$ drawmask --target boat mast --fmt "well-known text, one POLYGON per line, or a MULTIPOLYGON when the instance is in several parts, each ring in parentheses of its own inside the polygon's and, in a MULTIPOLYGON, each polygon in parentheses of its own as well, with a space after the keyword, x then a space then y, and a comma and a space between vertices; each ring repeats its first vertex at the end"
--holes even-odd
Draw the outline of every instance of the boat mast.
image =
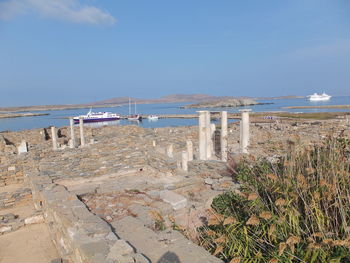
POLYGON ((136 100, 135 103, 135 115, 137 115, 136 106, 136 100))
POLYGON ((131 114, 131 102, 129 97, 129 117, 131 114))

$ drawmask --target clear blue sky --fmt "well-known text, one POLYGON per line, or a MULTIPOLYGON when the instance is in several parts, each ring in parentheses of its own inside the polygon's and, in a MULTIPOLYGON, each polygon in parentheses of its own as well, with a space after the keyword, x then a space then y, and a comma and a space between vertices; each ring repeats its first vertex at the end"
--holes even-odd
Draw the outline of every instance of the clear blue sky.
POLYGON ((252 96, 307 95, 311 93, 325 91, 333 95, 350 95, 350 0, 197 0, 150 0, 146 1, 132 0, 0 0, 0 106, 80 103, 122 96, 145 98, 184 93, 188 94, 201 93, 217 95, 252 96))

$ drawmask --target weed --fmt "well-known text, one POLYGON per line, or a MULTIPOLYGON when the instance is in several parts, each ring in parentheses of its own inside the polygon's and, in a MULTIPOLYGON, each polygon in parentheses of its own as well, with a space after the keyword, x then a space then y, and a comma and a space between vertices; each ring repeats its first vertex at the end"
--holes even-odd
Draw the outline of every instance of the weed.
POLYGON ((324 142, 317 145, 310 146, 300 151, 291 148, 286 156, 277 163, 272 164, 264 159, 252 164, 247 161, 237 165, 235 176, 241 187, 240 191, 228 192, 221 195, 214 199, 212 206, 213 210, 207 226, 200 228, 200 243, 215 255, 227 262, 311 262, 350 262, 350 141, 343 138, 330 138, 324 142))

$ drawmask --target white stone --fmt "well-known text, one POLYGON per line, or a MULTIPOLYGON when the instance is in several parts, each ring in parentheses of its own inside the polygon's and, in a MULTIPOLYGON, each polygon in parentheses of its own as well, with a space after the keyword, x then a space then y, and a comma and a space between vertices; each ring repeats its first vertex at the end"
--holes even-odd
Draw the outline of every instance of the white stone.
POLYGON ((21 144, 17 147, 18 153, 19 154, 28 152, 27 142, 24 140, 22 140, 21 144))
POLYGON ((182 154, 182 168, 184 171, 188 171, 188 153, 187 151, 183 151, 182 154))
POLYGON ((70 118, 70 136, 69 147, 71 148, 75 148, 75 140, 74 125, 74 119, 72 118, 70 118))
POLYGON ((199 115, 199 159, 202 160, 207 160, 207 146, 206 127, 206 111, 198 111, 199 115))
POLYGON ((69 141, 69 148, 75 148, 74 143, 74 142, 71 138, 69 141))
POLYGON ((209 157, 215 156, 214 136, 216 128, 216 125, 213 123, 211 123, 210 126, 210 144, 211 156, 209 157))
POLYGON ((186 143, 187 150, 188 156, 188 161, 193 161, 193 144, 191 140, 187 140, 186 143))
POLYGON ((172 206, 174 210, 178 210, 186 207, 187 205, 187 199, 184 197, 172 191, 165 190, 160 192, 160 197, 164 202, 168 203, 172 206))
POLYGON ((12 231, 12 227, 10 226, 3 226, 5 227, 0 227, 0 232, 1 234, 6 233, 12 231))
POLYGON ((81 147, 84 147, 85 145, 84 129, 83 119, 81 118, 79 119, 80 135, 81 147))
POLYGON ((209 178, 206 178, 205 180, 205 184, 212 185, 214 183, 213 179, 209 178))
POLYGON ((221 114, 221 131, 220 136, 221 154, 221 160, 225 162, 226 160, 227 162, 227 144, 228 146, 227 139, 227 111, 222 111, 221 114))
POLYGON ((25 219, 24 221, 25 225, 35 224, 44 222, 44 220, 43 215, 36 215, 38 216, 33 216, 25 219))
POLYGON ((251 109, 243 109, 245 110, 240 110, 242 113, 242 119, 240 123, 241 124, 240 129, 240 139, 241 149, 242 153, 248 153, 249 139, 249 111, 250 113, 251 109))
POLYGON ((173 146, 171 143, 167 148, 167 155, 169 158, 173 158, 173 146))
POLYGON ((206 111, 206 125, 205 123, 206 131, 206 147, 207 159, 210 159, 212 156, 212 149, 213 145, 212 140, 212 127, 210 121, 211 120, 210 113, 209 111, 206 111))
POLYGON ((57 140, 57 136, 56 127, 52 126, 51 129, 51 133, 53 146, 53 150, 57 150, 58 149, 57 140))
POLYGON ((15 171, 16 169, 16 167, 14 166, 10 166, 9 168, 8 166, 8 171, 15 171))

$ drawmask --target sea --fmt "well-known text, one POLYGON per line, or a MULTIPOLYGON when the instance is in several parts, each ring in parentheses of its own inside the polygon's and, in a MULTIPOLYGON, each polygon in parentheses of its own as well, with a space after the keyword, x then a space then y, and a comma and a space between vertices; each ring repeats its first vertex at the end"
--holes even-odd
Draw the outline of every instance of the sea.
MULTIPOLYGON (((225 110, 231 113, 237 113, 240 109, 249 108, 254 112, 267 112, 267 115, 272 116, 274 112, 297 112, 301 113, 314 112, 350 112, 350 109, 285 109, 282 107, 295 106, 306 106, 329 105, 350 105, 350 96, 342 96, 340 97, 332 97, 329 101, 317 102, 311 102, 305 98, 297 99, 260 100, 258 101, 265 104, 245 107, 233 108, 211 108, 210 111, 221 111, 225 110)), ((60 110, 56 111, 37 111, 34 113, 46 113, 50 115, 27 117, 10 118, 0 119, 0 131, 18 131, 27 129, 42 128, 53 126, 60 127, 69 125, 68 118, 88 113, 90 108, 85 109, 60 110)), ((140 122, 123 120, 108 122, 84 124, 89 125, 93 127, 97 127, 105 125, 138 125, 147 128, 167 127, 186 126, 193 126, 198 124, 198 118, 189 119, 171 118, 166 119, 160 119, 151 121, 146 119, 140 122)), ((146 115, 150 114, 159 115, 182 114, 194 114, 199 109, 183 109, 179 107, 192 103, 163 103, 161 104, 141 104, 137 105, 137 113, 146 115)), ((128 104, 120 107, 97 108, 92 110, 97 112, 104 111, 114 112, 123 115, 128 115, 129 111, 128 104)))

